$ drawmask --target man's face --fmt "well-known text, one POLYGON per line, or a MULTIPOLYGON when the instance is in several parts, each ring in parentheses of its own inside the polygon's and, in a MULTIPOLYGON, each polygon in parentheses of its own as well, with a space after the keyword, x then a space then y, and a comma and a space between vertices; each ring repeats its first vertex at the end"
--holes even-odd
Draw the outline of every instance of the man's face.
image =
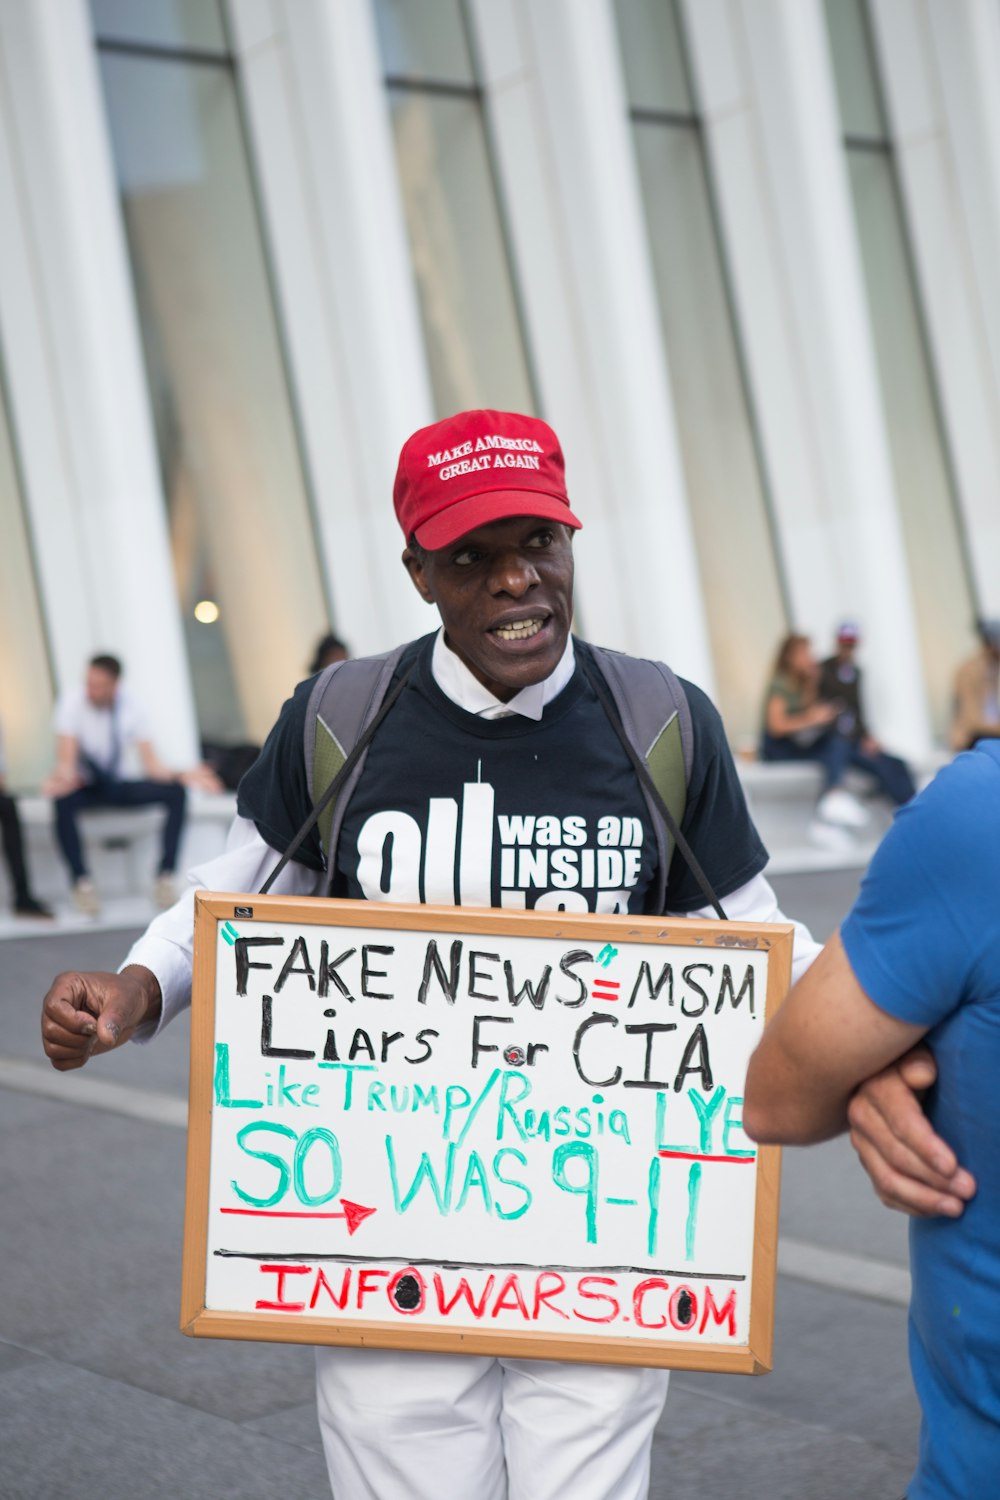
POLYGON ((438 606, 448 643, 482 685, 505 703, 523 688, 543 680, 556 668, 565 648, 572 617, 573 556, 571 528, 528 516, 496 521, 468 533, 451 546, 431 552, 404 551, 403 561, 421 597, 438 606))
POLYGON ((87 669, 85 688, 87 700, 94 706, 100 708, 109 708, 113 704, 118 684, 118 678, 102 668, 91 666, 87 669))

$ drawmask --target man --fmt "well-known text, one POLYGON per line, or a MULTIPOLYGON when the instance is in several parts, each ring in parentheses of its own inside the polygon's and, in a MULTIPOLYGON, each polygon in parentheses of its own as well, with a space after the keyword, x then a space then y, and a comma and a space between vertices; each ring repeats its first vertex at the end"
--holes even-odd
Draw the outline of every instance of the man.
POLYGON ((57 766, 43 789, 55 799, 55 827, 60 848, 71 875, 73 904, 85 915, 97 916, 100 909, 99 895, 88 870, 77 822, 79 812, 102 807, 131 808, 158 805, 166 808, 155 894, 156 905, 165 909, 175 900, 174 875, 185 816, 186 795, 182 777, 163 766, 155 751, 142 707, 121 681, 122 667, 117 657, 103 653, 90 659, 83 687, 66 691, 56 706, 57 766), (125 756, 134 745, 146 779, 130 779, 125 774, 125 756))
POLYGON ((951 743, 954 750, 959 751, 970 748, 978 739, 1000 737, 1000 620, 986 619, 976 622, 981 644, 980 649, 959 667, 955 679, 951 743))
POLYGON ((0 843, 11 880, 14 912, 16 916, 52 920, 53 912, 37 900, 31 889, 22 829, 16 801, 5 790, 3 740, 0 732, 0 843))
MULTIPOLYGON (((588 676, 597 652, 571 637, 574 532, 581 524, 570 509, 559 442, 545 422, 515 414, 481 410, 460 414, 415 433, 401 453, 393 499, 405 541, 403 563, 421 597, 440 611, 442 630, 402 649, 392 676, 399 695, 369 745, 357 779, 337 800, 338 832, 308 836, 273 884, 274 892, 600 911, 667 911, 706 915, 701 887, 679 857, 662 869, 652 817, 642 785, 588 676), (601 820, 634 819, 643 836, 615 887, 601 887, 594 860, 588 886, 511 885, 501 858, 500 821, 555 826, 569 817, 592 843, 601 820), (459 807, 473 782, 480 808, 489 802, 493 814, 464 826, 459 859, 432 855, 428 824, 447 806, 459 807)), ((647 1492, 651 1438, 666 1392, 666 1372, 513 1359, 325 1348, 317 1351, 317 1393, 323 1439, 334 1493, 343 1500, 637 1500, 647 1492)), ((190 999, 192 918, 190 894, 140 938, 120 975, 62 975, 46 997, 42 1024, 46 1049, 56 1068, 79 1067, 89 1055, 158 1029, 190 999)), ((305 751, 322 719, 309 706, 366 667, 363 660, 332 668, 297 688, 242 787, 228 853, 195 874, 198 884, 218 889, 258 891, 313 806, 305 751)), ((782 919, 762 871, 767 858, 748 816, 718 715, 698 688, 685 684, 695 742, 682 827, 729 916, 753 920, 782 919)), ((814 946, 803 931, 798 965, 808 962, 814 946)))
POLYGON ((839 706, 840 711, 837 723, 838 732, 852 746, 847 763, 873 776, 880 790, 898 807, 914 797, 916 789, 909 769, 901 758, 888 754, 868 729, 862 705, 861 680, 862 672, 856 661, 857 649, 860 643, 860 629, 854 622, 845 621, 837 629, 835 654, 821 663, 818 693, 821 701, 839 706))
POLYGON ((872 863, 853 911, 768 1027, 749 1068, 743 1118, 746 1131, 759 1140, 803 1143, 825 1139, 852 1125, 865 1161, 874 1149, 882 1161, 874 1175, 884 1199, 915 1214, 910 1240, 913 1286, 910 1316, 910 1365, 923 1413, 919 1459, 908 1500, 958 1500, 995 1493, 1000 1472, 1000 1239, 997 1072, 1000 1067, 1000 923, 996 910, 1000 880, 1000 743, 985 740, 940 773, 922 795, 901 811, 872 863), (905 1083, 924 1089, 936 1078, 925 1121, 905 1083), (851 1099, 856 1086, 884 1068, 889 1070, 862 1103, 851 1099), (901 1071, 891 1066, 925 1036, 933 1054, 910 1055, 901 1071), (958 1146, 963 1168, 940 1136, 958 1146))

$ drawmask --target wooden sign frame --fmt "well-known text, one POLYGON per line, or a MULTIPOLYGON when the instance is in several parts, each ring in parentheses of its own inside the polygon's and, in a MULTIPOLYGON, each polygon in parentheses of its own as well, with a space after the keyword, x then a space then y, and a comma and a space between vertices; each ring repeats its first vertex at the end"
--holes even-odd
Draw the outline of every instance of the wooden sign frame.
MULTIPOLYGON (((426 906, 199 892, 195 896, 195 932, 186 1203, 180 1325, 183 1333, 201 1337, 410 1349, 759 1374, 771 1369, 779 1202, 780 1148, 764 1146, 757 1150, 749 1329, 746 1342, 716 1343, 598 1334, 451 1326, 402 1318, 393 1322, 311 1315, 217 1310, 205 1305, 209 1257, 209 1209, 216 1042, 215 992, 220 926, 228 921, 372 929, 387 934, 404 930, 462 936, 576 939, 589 945, 635 943, 767 954, 767 980, 764 1019, 775 1012, 790 984, 793 927, 789 924, 764 924, 647 917, 426 906)), ((410 1264, 402 1254, 384 1258, 405 1267, 410 1264)))

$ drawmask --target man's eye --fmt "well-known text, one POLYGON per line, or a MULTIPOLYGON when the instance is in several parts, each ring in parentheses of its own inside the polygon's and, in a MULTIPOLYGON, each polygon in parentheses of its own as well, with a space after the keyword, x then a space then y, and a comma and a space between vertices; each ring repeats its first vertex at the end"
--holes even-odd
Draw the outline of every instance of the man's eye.
POLYGON ((528 546, 535 548, 545 548, 551 545, 554 539, 554 535, 552 531, 548 529, 536 531, 528 540, 528 546))
POLYGON ((470 548, 466 548, 453 555, 452 560, 453 564, 460 567, 467 567, 478 561, 481 555, 476 549, 470 548))

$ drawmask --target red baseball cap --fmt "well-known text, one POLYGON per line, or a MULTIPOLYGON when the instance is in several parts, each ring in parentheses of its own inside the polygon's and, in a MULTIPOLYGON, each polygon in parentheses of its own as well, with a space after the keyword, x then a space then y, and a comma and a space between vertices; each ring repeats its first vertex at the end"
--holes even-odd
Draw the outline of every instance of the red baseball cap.
POLYGON ((547 423, 533 416, 489 410, 464 411, 417 431, 405 443, 400 453, 393 493, 395 511, 407 541, 413 534, 420 545, 433 551, 447 546, 481 525, 510 517, 536 516, 578 529, 582 524, 571 511, 566 491, 563 456, 555 433, 547 423))

